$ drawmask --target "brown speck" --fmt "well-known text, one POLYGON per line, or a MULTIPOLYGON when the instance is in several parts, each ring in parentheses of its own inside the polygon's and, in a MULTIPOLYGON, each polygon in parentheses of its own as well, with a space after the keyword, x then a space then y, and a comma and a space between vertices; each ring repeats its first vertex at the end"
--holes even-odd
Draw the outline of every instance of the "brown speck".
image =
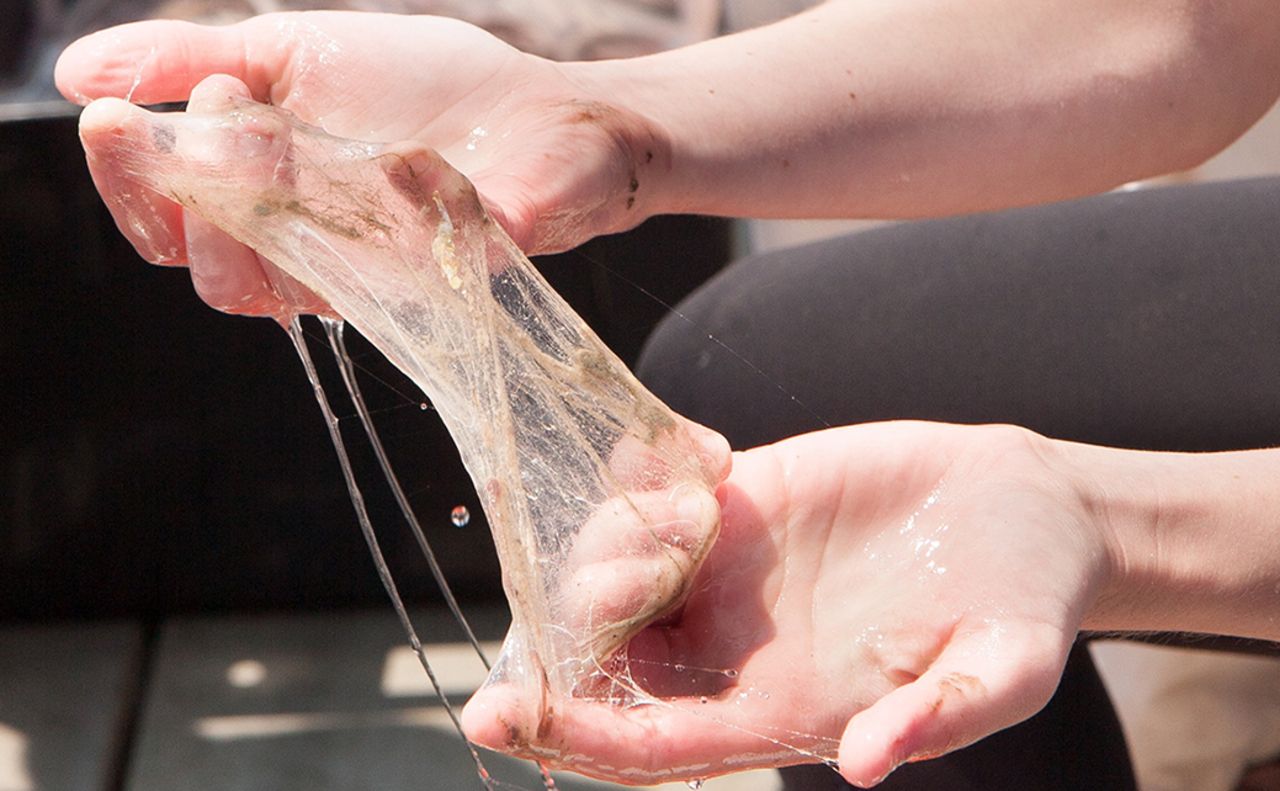
POLYGON ((791 166, 790 160, 784 158, 781 162, 782 168, 787 169, 791 166))
POLYGON ((634 176, 632 176, 629 183, 629 191, 633 193, 637 191, 639 186, 639 180, 634 176))
POLYGON ((419 179, 418 174, 410 162, 404 155, 397 153, 387 155, 393 159, 384 164, 384 171, 390 184, 414 206, 420 208, 426 205, 429 200, 423 184, 419 179))
POLYGON ((498 719, 506 733, 505 744, 509 750, 516 750, 524 745, 524 738, 519 727, 499 714, 498 719))
POLYGON ((713 95, 715 94, 715 90, 713 89, 708 89, 708 93, 711 95, 713 95))
POLYGON ((491 478, 485 485, 485 489, 491 501, 495 503, 499 502, 503 495, 503 487, 501 482, 495 478, 491 478))
POLYGON ((949 700, 956 701, 985 693, 985 687, 979 678, 974 676, 960 673, 949 673, 938 682, 938 696, 930 705, 931 711, 936 712, 949 700))
POLYGON ((907 763, 913 763, 931 760, 935 759, 944 755, 948 751, 944 750, 927 750, 913 755, 907 759, 907 763))
POLYGON ((632 209, 635 203, 635 196, 628 196, 626 203, 626 209, 632 209))
POLYGON ((853 92, 849 92, 848 96, 851 100, 855 100, 857 99, 857 95, 853 92))
POLYGON ((654 154, 650 149, 645 152, 645 164, 649 163, 653 160, 654 154))
POLYGON ((555 712, 553 708, 547 707, 539 722, 537 729, 537 738, 541 741, 545 741, 554 726, 555 712))

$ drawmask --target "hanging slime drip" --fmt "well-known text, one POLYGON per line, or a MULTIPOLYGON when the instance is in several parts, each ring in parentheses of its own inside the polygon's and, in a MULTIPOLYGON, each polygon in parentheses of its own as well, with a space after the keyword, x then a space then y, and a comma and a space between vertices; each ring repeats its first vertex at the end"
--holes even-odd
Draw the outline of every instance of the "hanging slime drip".
POLYGON ((423 389, 457 443, 495 537, 513 625, 487 684, 519 687, 526 709, 512 728, 512 747, 530 741, 559 705, 608 678, 611 659, 639 630, 680 607, 719 530, 719 509, 713 491, 727 473, 728 447, 721 437, 676 415, 644 388, 549 286, 483 209, 470 183, 432 151, 417 144, 372 144, 334 138, 275 108, 231 98, 219 114, 154 114, 116 100, 99 100, 84 111, 81 136, 94 138, 90 156, 109 158, 123 176, 190 209, 262 254, 356 328, 423 389))

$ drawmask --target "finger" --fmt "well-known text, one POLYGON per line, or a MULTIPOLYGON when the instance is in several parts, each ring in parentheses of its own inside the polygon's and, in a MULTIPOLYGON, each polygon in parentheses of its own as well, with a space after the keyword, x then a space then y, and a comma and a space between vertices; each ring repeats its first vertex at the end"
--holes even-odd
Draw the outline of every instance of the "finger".
POLYGON ((674 612, 688 597, 699 564, 708 552, 719 529, 719 505, 713 494, 700 486, 687 484, 669 491, 639 492, 607 501, 582 528, 573 548, 567 579, 558 587, 557 598, 563 619, 580 638, 583 655, 603 659, 652 622, 674 612))
POLYGON ((839 750, 840 773, 850 782, 866 789, 877 784, 902 763, 939 757, 1032 716, 1048 702, 1062 673, 1071 642, 1060 631, 1044 626, 992 626, 953 640, 925 673, 911 683, 901 686, 851 718, 843 734, 839 750))
POLYGON ((476 174, 474 181, 481 200, 488 213, 503 229, 518 248, 528 255, 546 254, 563 251, 567 247, 545 244, 538 245, 535 236, 535 226, 539 218, 537 208, 529 196, 533 193, 522 179, 505 171, 499 172, 492 170, 476 174))
MULTIPOLYGON (((630 491, 667 489, 694 474, 708 486, 714 487, 726 479, 731 468, 731 452, 727 442, 719 433, 677 415, 673 415, 659 402, 655 400, 636 411, 643 418, 615 443, 608 456, 608 469, 621 487, 630 491), (654 425, 666 425, 669 416, 675 419, 674 428, 670 434, 654 430, 654 425)), ((641 395, 647 400, 651 398, 647 392, 641 395)))
POLYGON ((131 101, 145 104, 186 100, 194 87, 207 76, 219 73, 231 75, 244 82, 258 101, 267 101, 273 87, 285 76, 292 51, 292 37, 273 35, 272 28, 258 18, 228 26, 205 26, 182 21, 160 20, 131 23, 93 33, 72 43, 60 56, 55 67, 55 83, 66 98, 82 105, 101 97, 129 97, 131 101))
POLYGON ((728 440, 717 431, 677 415, 678 420, 693 439, 697 450, 699 462, 706 476, 706 482, 712 486, 720 485, 728 478, 732 470, 732 452, 728 440))
POLYGON ((279 312, 279 300, 269 283, 254 252, 219 229, 188 210, 183 217, 192 282, 198 296, 213 308, 226 312, 253 315, 273 315, 279 312))
MULTIPOLYGON (((226 312, 250 315, 279 315, 283 307, 257 256, 252 250, 189 210, 185 210, 183 216, 186 249, 193 285, 198 295, 210 306, 226 312)), ((226 109, 239 99, 249 98, 250 90, 242 81, 228 75, 214 75, 202 81, 192 89, 188 110, 192 113, 216 113, 226 109)))
POLYGON ((807 761, 813 744, 792 743, 800 739, 789 730, 770 726, 787 712, 772 700, 744 699, 732 694, 720 699, 702 698, 651 701, 646 705, 622 706, 612 702, 571 699, 557 701, 542 712, 532 697, 522 696, 517 685, 500 685, 483 688, 468 702, 461 715, 463 730, 471 741, 494 750, 542 758, 591 776, 635 785, 708 776, 760 766, 776 766, 807 761))
POLYGON ((121 131, 129 113, 128 105, 108 103, 97 104, 84 112, 80 120, 80 135, 92 179, 121 232, 137 250, 143 259, 155 264, 180 265, 186 262, 181 209, 177 204, 145 187, 123 166, 122 147, 137 145, 137 140, 121 131))
POLYGON ((582 527, 574 544, 572 558, 573 565, 579 568, 627 557, 648 557, 674 550, 690 553, 699 551, 701 543, 714 534, 719 518, 719 506, 713 494, 697 484, 685 483, 668 490, 633 492, 608 500, 597 509, 582 527))

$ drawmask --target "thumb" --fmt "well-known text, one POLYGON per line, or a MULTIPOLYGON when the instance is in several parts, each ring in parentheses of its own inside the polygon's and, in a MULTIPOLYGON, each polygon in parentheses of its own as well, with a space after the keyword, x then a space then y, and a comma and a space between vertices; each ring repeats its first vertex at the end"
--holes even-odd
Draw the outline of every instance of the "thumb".
POLYGON ((522 180, 509 174, 495 175, 487 173, 479 173, 474 176, 473 181, 481 202, 489 216, 499 224, 517 247, 527 255, 535 255, 558 251, 544 249, 538 245, 534 231, 538 220, 538 212, 533 202, 529 197, 530 191, 522 180))
POLYGON ((985 625, 979 630, 963 635, 957 634, 923 675, 890 693, 851 718, 844 731, 839 748, 839 772, 846 780, 865 789, 876 785, 903 763, 935 758, 973 743, 984 737, 1032 716, 1049 701, 1060 679, 1072 638, 1045 624, 985 625))

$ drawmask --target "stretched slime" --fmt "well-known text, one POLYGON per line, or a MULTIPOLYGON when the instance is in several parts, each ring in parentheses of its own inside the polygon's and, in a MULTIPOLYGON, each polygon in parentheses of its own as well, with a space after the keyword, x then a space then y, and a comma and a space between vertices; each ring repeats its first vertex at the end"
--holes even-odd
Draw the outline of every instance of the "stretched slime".
POLYGON ((484 210, 471 184, 434 152, 416 143, 376 144, 335 138, 277 108, 233 99, 218 114, 154 113, 108 98, 86 108, 80 126, 87 150, 128 187, 113 194, 124 214, 152 205, 148 192, 174 200, 257 251, 281 271, 272 277, 283 298, 301 284, 365 336, 427 393, 457 444, 493 531, 514 622, 487 684, 519 685, 529 724, 553 718, 558 702, 587 693, 609 679, 609 659, 645 626, 679 608, 719 531, 719 511, 713 490, 727 472, 728 447, 721 437, 676 415, 644 388, 553 290, 484 210))

